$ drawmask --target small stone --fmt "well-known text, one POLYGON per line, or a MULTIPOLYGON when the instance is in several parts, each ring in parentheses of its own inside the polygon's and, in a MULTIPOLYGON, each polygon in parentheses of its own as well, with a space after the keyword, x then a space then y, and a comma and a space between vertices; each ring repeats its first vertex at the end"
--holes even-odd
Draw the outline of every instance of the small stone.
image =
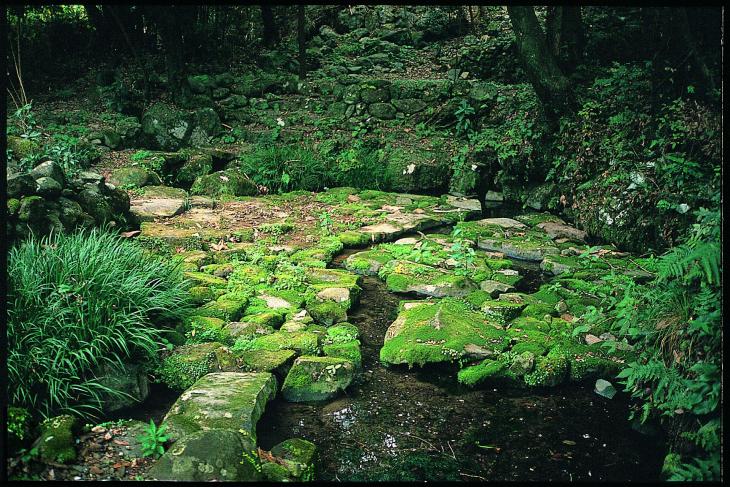
POLYGON ((587 334, 584 338, 586 344, 591 345, 602 342, 603 341, 602 339, 591 334, 587 334))
POLYGON ((617 392, 615 388, 610 382, 603 379, 598 379, 595 384, 595 388, 594 392, 603 397, 610 399, 612 399, 617 392))
POLYGON ((566 302, 562 300, 555 305, 555 310, 559 313, 565 313, 568 309, 566 302))

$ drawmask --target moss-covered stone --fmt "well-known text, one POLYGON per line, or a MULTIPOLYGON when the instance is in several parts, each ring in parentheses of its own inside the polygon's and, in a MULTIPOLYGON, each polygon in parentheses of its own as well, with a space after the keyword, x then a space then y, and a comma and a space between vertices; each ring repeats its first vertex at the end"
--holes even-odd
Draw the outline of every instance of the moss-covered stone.
POLYGON ((161 182, 158 175, 138 166, 131 166, 117 169, 112 173, 108 181, 118 187, 143 187, 149 185, 159 185, 161 182))
POLYGON ((414 303, 401 311, 386 333, 384 345, 380 352, 380 360, 387 364, 396 364, 423 365, 427 363, 449 362, 475 356, 496 356, 507 348, 509 341, 507 334, 500 326, 487 320, 483 314, 472 311, 466 303, 455 299, 445 298, 439 302, 433 303, 428 302, 414 303))
POLYGON ((160 380, 173 389, 183 390, 189 387, 200 378, 209 373, 223 368, 223 366, 231 362, 231 354, 221 343, 215 342, 205 343, 181 346, 174 349, 171 354, 164 359, 158 371, 160 380))
POLYGON ((213 300, 217 298, 216 294, 213 289, 207 286, 194 286, 189 289, 190 299, 193 304, 200 305, 213 300))
POLYGON ((259 481, 263 479, 255 443, 251 438, 233 429, 216 428, 191 432, 177 441, 152 467, 146 475, 147 480, 208 482, 206 481, 259 481))
POLYGON ((228 321, 236 321, 241 317, 248 303, 248 296, 240 292, 229 292, 218 297, 216 301, 212 301, 206 304, 194 311, 195 315, 215 317, 228 321))
POLYGON ((171 407, 163 421, 169 425, 168 435, 173 441, 202 429, 218 428, 240 432, 255 441, 256 435, 256 424, 263 413, 266 405, 276 395, 277 385, 276 379, 271 373, 216 372, 205 375, 186 390, 171 407))
POLYGON ((293 362, 296 356, 296 351, 284 349, 273 351, 262 350, 235 352, 237 361, 241 370, 253 372, 268 372, 275 373, 280 377, 285 377, 293 362))
POLYGON ((307 305, 306 309, 315 321, 328 326, 336 323, 348 321, 347 310, 348 306, 344 304, 331 301, 318 301, 314 300, 307 305))
POLYGON ((494 380, 508 380, 515 379, 515 375, 510 372, 508 363, 501 358, 496 360, 490 359, 486 359, 479 364, 461 369, 457 374, 457 378, 460 383, 470 386, 474 386, 487 381, 494 380))
POLYGON ((356 369, 360 369, 362 365, 362 358, 359 340, 352 340, 347 342, 327 344, 323 346, 323 351, 326 356, 341 358, 346 359, 353 363, 356 369))
POLYGON ((392 260, 383 266, 378 274, 385 279, 389 291, 403 293, 413 293, 433 297, 463 297, 477 289, 477 284, 467 277, 448 272, 426 265, 403 260, 392 260))
POLYGON ((40 436, 37 442, 40 461, 55 463, 68 463, 76 459, 77 455, 75 447, 75 433, 77 433, 79 425, 78 421, 75 417, 68 415, 62 415, 45 420, 40 426, 40 436))
POLYGON ((394 258, 389 252, 385 252, 378 250, 372 250, 368 251, 358 252, 349 256, 345 261, 345 268, 349 271, 361 275, 366 275, 370 276, 377 275, 383 265, 394 259, 394 258))
POLYGON ((484 314, 491 319, 501 324, 504 324, 517 317, 526 306, 523 304, 505 301, 493 300, 482 302, 481 309, 484 314))
POLYGON ((334 397, 349 386, 354 376, 354 365, 350 361, 338 358, 328 357, 302 356, 297 359, 288 374, 282 388, 282 396, 288 401, 294 402, 328 400, 334 397))
POLYGON ((294 332, 278 331, 272 334, 258 337, 251 343, 250 350, 261 350, 274 351, 286 349, 294 350, 298 355, 313 355, 318 353, 319 349, 319 335, 306 331, 294 332))
POLYGON ((370 244, 370 239, 369 235, 356 231, 348 231, 340 233, 336 236, 342 243, 344 247, 351 248, 361 247, 370 244))
POLYGON ((524 375, 524 379, 525 383, 531 386, 555 386, 564 382, 568 378, 569 362, 563 351, 559 349, 552 349, 546 356, 536 357, 535 370, 524 375))
POLYGON ((217 277, 201 272, 185 272, 184 277, 191 280, 196 283, 200 286, 221 287, 225 287, 227 283, 226 279, 221 278, 217 277))
POLYGON ((244 174, 235 170, 231 169, 230 170, 220 171, 197 177, 191 187, 191 194, 196 195, 202 195, 212 197, 218 197, 223 195, 238 196, 252 196, 258 194, 258 189, 255 183, 244 174))
MULTIPOLYGON (((262 469, 268 480, 273 481, 310 481, 314 480, 316 468, 317 452, 317 448, 313 443, 303 439, 297 438, 293 438, 284 441, 272 447, 270 454, 275 457, 278 462, 268 462, 269 465, 274 464, 282 467, 286 473, 282 476, 283 472, 278 469, 262 469)), ((261 467, 266 467, 266 461, 261 467)))

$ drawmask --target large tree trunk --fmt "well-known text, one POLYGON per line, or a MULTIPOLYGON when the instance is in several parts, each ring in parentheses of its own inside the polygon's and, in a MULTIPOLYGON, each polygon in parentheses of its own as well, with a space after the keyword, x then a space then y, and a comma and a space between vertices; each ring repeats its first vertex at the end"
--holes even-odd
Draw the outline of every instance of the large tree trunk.
POLYGON ((542 105, 548 120, 555 124, 560 115, 569 112, 572 108, 572 100, 569 80, 562 72, 548 46, 545 35, 540 27, 533 8, 521 6, 508 6, 509 17, 515 34, 518 51, 524 69, 542 105))
POLYGON ((279 41, 279 34, 272 11, 270 6, 261 4, 260 7, 263 26, 263 42, 265 46, 270 47, 276 45, 279 41))
POLYGON ((176 100, 183 101, 188 98, 189 92, 185 77, 185 57, 186 53, 183 33, 184 27, 180 21, 184 15, 179 15, 180 7, 164 6, 166 7, 151 6, 146 8, 147 16, 155 26, 160 38, 165 57, 165 61, 168 80, 168 89, 176 100))
POLYGON ((306 76, 306 49, 305 26, 305 5, 299 5, 298 9, 297 26, 298 42, 299 74, 299 79, 303 81, 306 76))

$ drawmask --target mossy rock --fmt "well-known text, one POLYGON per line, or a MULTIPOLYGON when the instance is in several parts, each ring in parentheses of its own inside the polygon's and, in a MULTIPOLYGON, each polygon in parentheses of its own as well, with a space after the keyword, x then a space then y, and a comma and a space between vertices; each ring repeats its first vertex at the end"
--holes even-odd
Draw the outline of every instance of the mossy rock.
POLYGON ((169 425, 168 436, 174 441, 196 431, 214 428, 226 429, 239 432, 255 441, 256 435, 256 424, 263 413, 267 403, 274 398, 277 388, 276 377, 269 373, 229 372, 217 372, 204 375, 180 396, 167 413, 163 421, 169 425))
POLYGON ((39 427, 40 431, 40 435, 36 443, 38 447, 39 457, 43 462, 58 463, 69 463, 73 461, 77 458, 77 453, 75 447, 75 435, 78 431, 80 425, 75 417, 68 415, 62 415, 56 417, 50 418, 41 423, 39 427))
POLYGON ((491 300, 482 302, 481 309, 484 314, 491 319, 501 324, 505 324, 518 316, 525 307, 524 304, 495 300, 491 300))
POLYGON ((287 349, 293 350, 299 355, 311 355, 319 353, 319 336, 314 333, 306 331, 294 332, 278 331, 272 334, 258 337, 251 343, 250 350, 254 351, 259 350, 274 351, 287 349))
POLYGON ((210 197, 218 197, 223 195, 236 196, 252 196, 258 194, 258 189, 255 183, 244 174, 231 168, 230 170, 220 171, 197 177, 191 187, 191 194, 196 195, 202 195, 210 197))
POLYGON ((206 482, 210 481, 258 481, 263 480, 255 443, 251 438, 233 429, 224 429, 216 428, 193 432, 177 441, 152 467, 146 475, 146 480, 206 482))
POLYGON ((361 369, 362 363, 362 358, 359 340, 352 340, 348 342, 328 344, 329 345, 323 345, 323 351, 326 356, 341 358, 346 359, 353 363, 356 369, 357 370, 361 369))
POLYGON ((198 344, 187 345, 175 348, 170 355, 163 360, 158 372, 161 381, 174 389, 183 390, 189 387, 206 374, 219 370, 232 361, 230 353, 220 342, 210 342, 198 344))
POLYGON ((509 341, 507 333, 496 323, 487 319, 482 313, 472 311, 467 303, 451 298, 445 298, 438 302, 417 302, 405 306, 386 332, 384 345, 380 352, 380 361, 386 364, 404 364, 421 366, 427 363, 449 362, 471 357, 475 354, 497 356, 507 348, 509 341))
POLYGON ((335 397, 349 386, 354 376, 354 365, 350 361, 338 358, 328 357, 302 356, 297 359, 288 374, 282 387, 282 397, 288 401, 294 402, 327 400, 335 397))
POLYGON ((477 288, 477 284, 467 277, 448 272, 426 265, 403 260, 392 260, 383 266, 378 274, 385 279, 388 290, 392 292, 405 293, 414 293, 425 296, 434 297, 465 297, 477 288))
POLYGON ((460 383, 470 386, 475 386, 481 383, 489 381, 514 380, 516 377, 509 369, 509 364, 501 358, 496 360, 486 359, 479 364, 461 369, 457 374, 457 378, 460 383))
POLYGON ((108 181, 118 187, 136 187, 140 188, 149 185, 158 185, 162 183, 158 175, 143 168, 136 166, 118 168, 112 173, 108 181))
POLYGON ((262 470, 269 481, 309 481, 314 480, 316 468, 317 452, 317 448, 315 444, 306 440, 298 438, 288 439, 272 447, 270 452, 278 461, 278 463, 264 461, 262 465, 262 470), (279 469, 266 468, 267 465, 276 465, 283 468, 284 472, 279 469))
POLYGON ((377 250, 370 250, 368 251, 358 252, 349 256, 345 261, 345 268, 349 271, 361 275, 376 276, 383 265, 394 259, 390 253, 377 250))
POLYGON ((285 349, 283 350, 269 351, 263 350, 235 352, 237 361, 241 370, 252 372, 269 372, 274 373, 281 378, 285 377, 293 362, 296 356, 296 351, 285 349))
POLYGON ((196 283, 200 286, 221 287, 226 287, 227 283, 226 279, 221 278, 217 277, 201 272, 191 272, 189 271, 184 273, 184 277, 191 280, 196 283))
POLYGON ((196 305, 200 305, 213 300, 217 298, 216 294, 212 288, 208 286, 194 286, 189 289, 190 299, 192 303, 196 305))
POLYGON ((531 386, 542 386, 549 387, 556 386, 563 383, 568 377, 569 365, 569 361, 562 350, 553 348, 546 356, 537 357, 534 371, 524 375, 524 382, 531 386))
POLYGON ((206 316, 213 317, 229 321, 236 321, 242 317, 248 303, 248 296, 240 292, 231 292, 222 295, 215 300, 207 303, 201 307, 196 309, 193 313, 200 316, 206 316))
POLYGON ((343 232, 337 235, 337 237, 342 243, 344 247, 349 248, 354 248, 366 246, 370 243, 370 236, 364 233, 350 230, 350 231, 343 232))
POLYGON ((329 326, 341 322, 345 322, 348 318, 347 313, 348 305, 341 303, 337 303, 333 301, 325 301, 323 302, 313 301, 308 304, 307 305, 306 309, 316 322, 329 326))

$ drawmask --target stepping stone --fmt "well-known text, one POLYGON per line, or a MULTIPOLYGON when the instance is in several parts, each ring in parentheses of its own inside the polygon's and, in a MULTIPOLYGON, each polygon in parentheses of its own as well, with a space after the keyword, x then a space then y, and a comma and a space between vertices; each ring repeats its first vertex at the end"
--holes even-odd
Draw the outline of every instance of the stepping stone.
POLYGON ((588 234, 585 231, 577 229, 566 224, 554 222, 544 222, 537 225, 537 228, 541 229, 547 233, 552 239, 566 239, 577 242, 584 243, 588 234))
POLYGON ((435 303, 415 303, 408 309, 402 309, 396 319, 387 330, 383 346, 380 352, 380 362, 393 365, 402 364, 422 366, 427 363, 450 362, 465 358, 484 357, 501 353, 508 347, 510 340, 507 333, 482 313, 472 311, 467 304, 459 300, 445 299, 435 303))
POLYGON ((354 364, 348 360, 331 357, 302 356, 297 359, 288 374, 282 388, 282 396, 289 402, 317 401, 330 399, 336 396, 350 385, 354 376, 354 364))
POLYGON ((185 206, 185 199, 180 199, 157 198, 153 199, 135 199, 130 202, 130 211, 138 217, 141 221, 146 222, 153 221, 158 218, 170 218, 184 212, 185 206))
POLYGON ((510 292, 514 290, 513 286, 494 280, 487 280, 480 283, 480 289, 488 293, 493 299, 498 297, 501 294, 510 292))
POLYGON ((276 395, 277 384, 275 377, 270 373, 215 372, 205 375, 184 392, 173 405, 162 421, 169 424, 168 435, 174 441, 197 431, 215 428, 238 432, 243 429, 245 435, 255 442, 256 434, 256 424, 263 413, 267 403, 276 395))
POLYGON ((448 204, 457 208, 463 209, 479 213, 481 213, 481 205, 478 199, 470 199, 448 195, 446 201, 448 204))
POLYGON ((289 308, 293 305, 284 299, 279 297, 263 294, 258 296, 260 299, 264 300, 269 308, 276 309, 289 308))

